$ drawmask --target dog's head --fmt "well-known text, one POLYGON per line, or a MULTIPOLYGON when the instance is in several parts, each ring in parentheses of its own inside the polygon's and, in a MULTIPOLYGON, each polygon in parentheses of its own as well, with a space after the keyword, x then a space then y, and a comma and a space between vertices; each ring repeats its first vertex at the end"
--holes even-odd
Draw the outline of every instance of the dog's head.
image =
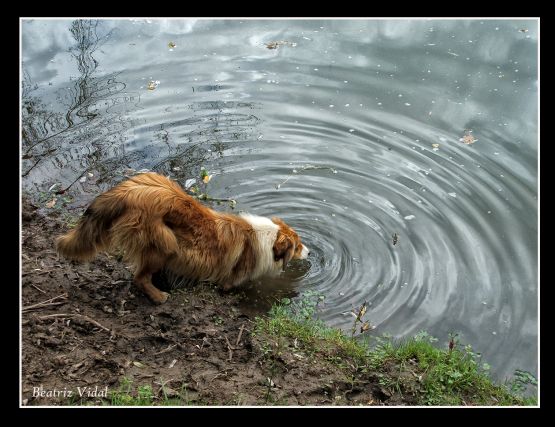
POLYGON ((302 244, 299 236, 294 230, 279 218, 274 217, 270 220, 280 227, 279 228, 274 245, 273 244, 274 261, 278 261, 283 260, 282 269, 284 269, 288 262, 292 259, 306 259, 310 252, 306 246, 302 244))

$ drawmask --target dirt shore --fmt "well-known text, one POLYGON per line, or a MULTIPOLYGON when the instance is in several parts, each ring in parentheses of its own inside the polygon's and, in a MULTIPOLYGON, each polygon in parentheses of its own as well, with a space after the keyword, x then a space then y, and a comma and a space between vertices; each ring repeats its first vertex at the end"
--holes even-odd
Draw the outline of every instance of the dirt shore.
POLYGON ((273 345, 271 338, 253 334, 255 317, 244 308, 244 296, 241 292, 225 294, 208 285, 196 285, 173 291, 166 305, 154 306, 133 287, 131 270, 113 255, 101 254, 91 263, 81 264, 60 259, 54 251, 54 238, 69 229, 58 212, 44 213, 27 200, 23 200, 22 214, 22 401, 23 405, 113 404, 112 393, 127 384, 132 395, 146 385, 152 392, 152 404, 167 404, 169 400, 184 405, 389 405, 412 404, 410 396, 401 397, 382 388, 371 373, 355 378, 318 355, 303 355, 294 342, 281 342, 279 356, 269 356, 267 349, 273 345))

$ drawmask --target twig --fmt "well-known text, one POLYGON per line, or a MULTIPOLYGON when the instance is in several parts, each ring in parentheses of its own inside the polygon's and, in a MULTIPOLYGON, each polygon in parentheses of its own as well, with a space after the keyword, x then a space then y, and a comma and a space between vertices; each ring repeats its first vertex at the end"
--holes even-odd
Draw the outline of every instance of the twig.
POLYGON ((38 165, 43 158, 41 157, 39 157, 37 161, 24 173, 23 173, 22 177, 26 177, 31 171, 32 170, 38 165))
POLYGON ((301 167, 299 171, 294 170, 296 171, 290 173, 285 180, 275 186, 276 189, 278 189, 288 181, 294 175, 296 175, 306 170, 330 170, 334 173, 337 173, 336 169, 335 169, 331 167, 317 166, 307 165, 303 167, 301 167))
POLYGON ((95 163, 87 168, 70 184, 65 188, 62 189, 55 192, 56 195, 60 195, 65 193, 78 181, 87 173, 91 170, 97 165, 95 163))
POLYGON ((215 375, 210 381, 211 382, 217 378, 223 375, 227 376, 228 370, 230 369, 224 369, 224 370, 215 375))
POLYGON ((34 269, 33 271, 29 271, 25 272, 22 273, 22 276, 25 276, 31 274, 40 275, 52 272, 56 270, 48 270, 34 269))
POLYGON ((25 307, 22 308, 22 311, 26 311, 29 310, 46 305, 53 305, 63 303, 61 302, 53 304, 48 304, 51 303, 55 300, 61 298, 67 299, 67 294, 62 294, 60 295, 52 298, 38 303, 36 304, 25 307))
POLYGON ((237 347, 241 339, 242 335, 245 325, 244 322, 241 326, 239 334, 235 344, 235 347, 237 347))
POLYGON ((166 394, 164 387, 165 385, 174 381, 175 381, 174 379, 170 379, 163 382, 158 382, 154 381, 154 384, 160 385, 160 387, 157 393, 158 394, 159 394, 161 390, 164 394, 165 396, 166 394))
POLYGON ((174 345, 172 345, 156 353, 153 354, 155 355, 159 355, 167 352, 170 351, 178 345, 176 344, 174 345))
POLYGON ((228 361, 231 362, 233 353, 232 351, 232 347, 227 337, 227 335, 224 335, 227 345, 229 353, 229 356, 228 361))
POLYGON ((207 201, 222 202, 226 202, 230 203, 231 207, 232 206, 238 205, 235 199, 225 198, 215 198, 211 197, 204 193, 203 193, 199 195, 192 195, 192 197, 197 199, 200 200, 207 201))
POLYGON ((87 316, 79 314, 61 313, 57 314, 53 314, 49 315, 41 316, 38 317, 39 320, 45 320, 49 318, 64 317, 75 317, 80 318, 91 323, 100 328, 110 333, 110 329, 107 328, 99 323, 95 320, 87 316))
POLYGON ((37 286, 33 284, 30 285, 35 288, 41 292, 45 294, 46 294, 46 291, 45 291, 41 289, 37 286))
POLYGON ((65 302, 61 301, 59 302, 55 302, 43 304, 32 307, 22 309, 22 313, 27 313, 27 312, 43 308, 50 306, 55 306, 63 304, 65 304, 65 302))

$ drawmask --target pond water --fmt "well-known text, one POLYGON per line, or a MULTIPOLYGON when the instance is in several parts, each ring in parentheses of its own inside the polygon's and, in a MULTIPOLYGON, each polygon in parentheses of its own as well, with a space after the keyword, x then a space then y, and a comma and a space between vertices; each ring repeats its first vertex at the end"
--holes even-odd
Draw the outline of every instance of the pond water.
MULTIPOLYGON (((79 209, 133 170, 149 169, 169 175, 184 185, 204 168, 212 177, 209 183, 198 187, 212 197, 236 199, 235 212, 243 210, 263 216, 280 216, 297 230, 312 251, 308 263, 293 264, 281 279, 257 285, 271 289, 262 300, 311 290, 326 296, 318 314, 327 324, 349 330, 354 320, 349 311, 366 301, 370 304, 365 318, 377 329, 366 333, 404 338, 425 330, 446 345, 449 333, 458 331, 460 341, 480 352, 499 381, 511 376, 516 368, 537 374, 538 229, 537 20, 97 20, 22 20, 22 185, 46 205, 56 190, 69 188, 55 203, 79 209)), ((231 211, 226 203, 213 208, 231 211)))

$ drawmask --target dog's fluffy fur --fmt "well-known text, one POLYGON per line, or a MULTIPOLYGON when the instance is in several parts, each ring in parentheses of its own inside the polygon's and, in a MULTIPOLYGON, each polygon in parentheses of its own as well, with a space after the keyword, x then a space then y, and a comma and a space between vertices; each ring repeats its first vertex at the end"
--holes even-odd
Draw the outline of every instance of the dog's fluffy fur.
POLYGON ((150 299, 153 303, 160 304, 166 301, 168 294, 157 289, 152 283, 152 274, 163 269, 180 276, 195 280, 204 280, 216 283, 226 290, 245 282, 265 275, 278 273, 292 259, 305 259, 309 251, 301 242, 294 230, 277 217, 272 219, 246 214, 234 215, 217 212, 203 205, 185 193, 177 183, 156 173, 146 173, 135 176, 97 197, 85 212, 76 228, 56 240, 57 252, 70 259, 85 261, 93 259, 98 251, 113 248, 121 248, 124 252, 124 258, 135 266, 134 282, 150 299))

